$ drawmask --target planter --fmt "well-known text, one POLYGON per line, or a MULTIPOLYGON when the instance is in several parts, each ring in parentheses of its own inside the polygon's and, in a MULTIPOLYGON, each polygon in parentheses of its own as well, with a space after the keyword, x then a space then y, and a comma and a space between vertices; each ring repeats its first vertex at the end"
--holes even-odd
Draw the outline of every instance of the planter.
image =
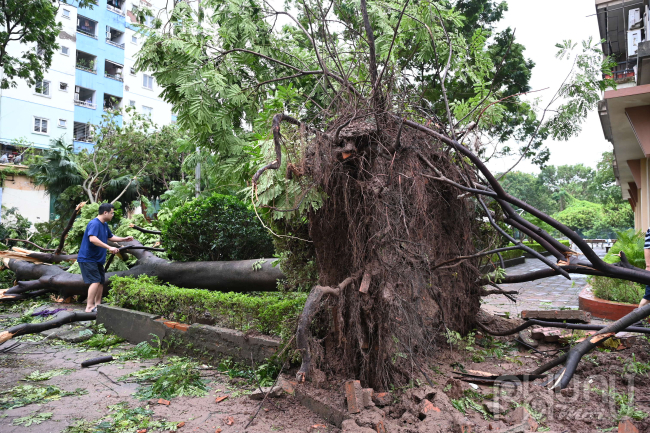
POLYGON ((615 321, 628 314, 638 307, 638 304, 630 304, 605 300, 595 297, 592 292, 592 288, 588 285, 579 293, 579 307, 580 309, 591 313, 593 317, 615 321))

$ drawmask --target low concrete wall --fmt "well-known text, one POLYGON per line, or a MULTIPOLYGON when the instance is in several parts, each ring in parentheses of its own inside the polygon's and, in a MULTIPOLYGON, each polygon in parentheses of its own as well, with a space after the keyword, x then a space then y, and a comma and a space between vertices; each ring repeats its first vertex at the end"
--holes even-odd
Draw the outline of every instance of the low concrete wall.
POLYGON ((262 335, 248 335, 236 330, 200 324, 189 325, 168 321, 158 316, 127 309, 100 304, 98 308, 97 323, 102 323, 107 330, 135 344, 145 341, 152 341, 154 335, 170 344, 174 352, 178 352, 216 358, 229 357, 242 362, 250 362, 251 356, 257 362, 261 362, 276 353, 280 345, 280 339, 262 335))

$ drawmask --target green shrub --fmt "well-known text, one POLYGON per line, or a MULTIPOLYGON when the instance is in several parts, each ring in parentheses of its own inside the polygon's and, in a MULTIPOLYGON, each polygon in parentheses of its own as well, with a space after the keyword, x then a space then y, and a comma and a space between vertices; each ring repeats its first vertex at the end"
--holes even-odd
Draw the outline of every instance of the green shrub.
POLYGON ((177 208, 162 230, 162 242, 172 260, 187 261, 239 260, 270 257, 274 254, 271 238, 254 213, 234 197, 215 194, 209 197, 195 199, 177 208))
POLYGON ((637 305, 645 294, 645 286, 641 284, 623 280, 597 276, 593 276, 588 279, 592 286, 594 295, 599 298, 611 301, 628 303, 637 305))
MULTIPOLYGON (((588 278, 593 288, 593 292, 596 297, 607 300, 635 304, 639 303, 645 292, 645 285, 624 280, 596 276, 588 278)), ((608 263, 616 263, 620 262, 620 258, 618 254, 623 251, 631 265, 645 270, 644 245, 644 234, 631 229, 623 232, 617 232, 617 241, 605 256, 603 260, 608 263)))
POLYGON ((230 292, 226 293, 195 289, 185 289, 160 283, 156 278, 143 275, 136 279, 131 277, 114 277, 110 279, 111 289, 108 301, 116 306, 163 316, 168 319, 185 323, 195 323, 207 313, 215 320, 218 325, 243 331, 254 329, 262 333, 284 337, 293 334, 297 319, 304 306, 308 294, 302 293, 266 293, 255 295, 230 292))

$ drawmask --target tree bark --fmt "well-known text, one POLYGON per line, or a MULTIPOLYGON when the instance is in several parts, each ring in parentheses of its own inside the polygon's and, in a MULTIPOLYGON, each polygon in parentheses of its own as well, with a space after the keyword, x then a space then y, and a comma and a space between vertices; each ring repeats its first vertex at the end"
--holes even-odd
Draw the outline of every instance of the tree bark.
MULTIPOLYGON (((130 276, 147 275, 159 278, 162 282, 185 288, 191 288, 221 291, 275 291, 277 281, 285 277, 279 267, 273 267, 274 258, 265 259, 258 270, 253 270, 253 265, 261 260, 253 260, 210 262, 171 262, 157 257, 147 250, 135 249, 128 252, 138 259, 136 265, 127 271, 106 273, 107 283, 104 287, 104 295, 110 290, 110 277, 115 276, 130 276)), ((4 295, 14 295, 27 294, 37 290, 49 289, 58 290, 62 297, 86 294, 89 285, 83 282, 81 275, 68 273, 57 266, 38 264, 14 258, 4 258, 4 264, 15 273, 19 284, 7 290, 4 295)), ((123 244, 143 247, 138 241, 131 241, 123 244)))

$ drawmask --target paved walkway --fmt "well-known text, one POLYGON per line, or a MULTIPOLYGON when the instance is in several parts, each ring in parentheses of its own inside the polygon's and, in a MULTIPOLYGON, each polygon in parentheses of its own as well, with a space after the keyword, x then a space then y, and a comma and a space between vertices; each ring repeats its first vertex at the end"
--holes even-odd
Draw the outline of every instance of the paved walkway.
MULTIPOLYGON (((580 292, 587 284, 587 275, 571 274, 572 280, 568 280, 562 276, 556 276, 524 283, 499 285, 505 290, 517 290, 520 294, 515 296, 518 302, 514 303, 502 295, 491 295, 483 298, 482 308, 494 314, 502 314, 509 313, 510 317, 519 317, 522 310, 533 310, 571 308, 578 308, 578 297, 580 292)), ((540 260, 527 258, 524 264, 505 269, 508 275, 516 275, 547 268, 540 260)), ((604 248, 594 248, 601 257, 605 255, 604 248)))

